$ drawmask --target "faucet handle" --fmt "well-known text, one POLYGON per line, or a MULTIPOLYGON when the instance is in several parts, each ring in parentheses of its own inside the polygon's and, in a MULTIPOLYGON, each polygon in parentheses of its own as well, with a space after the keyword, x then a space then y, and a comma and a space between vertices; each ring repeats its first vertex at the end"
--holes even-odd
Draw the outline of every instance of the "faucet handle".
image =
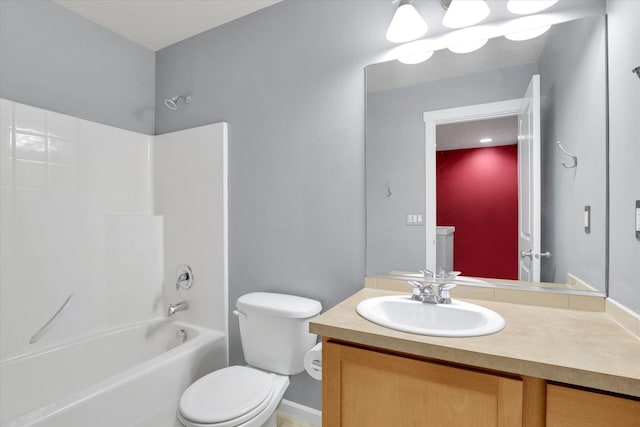
POLYGON ((441 292, 448 292, 455 287, 456 287, 456 284, 454 283, 446 283, 439 285, 438 289, 440 293, 441 292))
POLYGON ((414 289, 420 289, 424 286, 421 282, 415 281, 408 281, 408 282, 413 288, 414 289))
POLYGON ((189 265, 185 264, 179 266, 176 275, 176 290, 183 289, 190 289, 193 285, 194 278, 192 269, 189 265))
POLYGON ((450 289, 451 290, 457 285, 453 283, 445 283, 440 285, 439 284, 438 290, 439 296, 442 301, 442 303, 449 304, 451 303, 450 289))
POLYGON ((416 281, 409 281, 408 283, 412 285, 415 294, 416 289, 420 292, 429 291, 429 292, 433 292, 433 288, 431 283, 428 283, 416 281))
POLYGON ((432 271, 425 269, 423 270, 418 270, 423 276, 424 280, 426 280, 433 279, 435 275, 434 274, 432 271))
POLYGON ((445 280, 449 281, 451 280, 455 280, 461 273, 460 271, 447 271, 449 272, 445 272, 445 280))
POLYGON ((424 298, 435 297, 434 290, 432 284, 415 281, 410 281, 408 282, 413 288, 412 295, 411 299, 415 300, 424 301, 424 298))
POLYGON ((421 296, 425 285, 423 283, 416 281, 408 281, 408 282, 412 287, 412 296, 414 299, 421 296))

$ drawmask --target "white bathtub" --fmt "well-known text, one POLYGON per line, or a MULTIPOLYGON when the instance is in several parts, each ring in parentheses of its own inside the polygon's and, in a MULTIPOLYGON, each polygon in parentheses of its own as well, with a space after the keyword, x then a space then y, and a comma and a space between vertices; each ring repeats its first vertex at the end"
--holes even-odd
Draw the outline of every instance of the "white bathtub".
POLYGON ((0 363, 0 414, 2 427, 32 426, 45 427, 81 427, 174 426, 176 404, 181 394, 193 381, 209 372, 227 365, 225 337, 222 332, 204 329, 187 324, 161 319, 104 333, 33 354, 17 357, 0 363), (186 332, 187 338, 183 343, 176 336, 181 329, 186 332))

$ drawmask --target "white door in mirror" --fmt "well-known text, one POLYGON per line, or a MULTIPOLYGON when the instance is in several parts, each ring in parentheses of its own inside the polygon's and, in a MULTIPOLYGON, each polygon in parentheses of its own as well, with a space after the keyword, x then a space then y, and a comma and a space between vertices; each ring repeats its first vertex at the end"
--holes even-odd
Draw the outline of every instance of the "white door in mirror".
POLYGON ((359 315, 372 322, 388 328, 416 334, 446 337, 471 337, 492 334, 502 330, 505 326, 505 321, 499 314, 484 307, 456 300, 453 300, 451 304, 431 304, 413 300, 408 296, 383 296, 364 300, 357 305, 356 310, 359 315))

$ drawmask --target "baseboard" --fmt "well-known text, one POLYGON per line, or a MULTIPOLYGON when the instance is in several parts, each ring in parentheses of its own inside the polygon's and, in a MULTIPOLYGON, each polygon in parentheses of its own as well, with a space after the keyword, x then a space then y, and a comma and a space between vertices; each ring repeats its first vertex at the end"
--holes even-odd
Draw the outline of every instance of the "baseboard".
POLYGON ((278 407, 277 412, 285 414, 304 422, 310 424, 317 426, 322 426, 322 415, 321 411, 284 399, 283 399, 278 407))

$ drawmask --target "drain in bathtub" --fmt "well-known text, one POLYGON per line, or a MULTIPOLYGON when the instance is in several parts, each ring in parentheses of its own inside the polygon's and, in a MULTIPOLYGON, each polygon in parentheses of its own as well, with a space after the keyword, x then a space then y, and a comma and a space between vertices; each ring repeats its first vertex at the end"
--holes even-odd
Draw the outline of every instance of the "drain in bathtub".
POLYGON ((179 329, 176 334, 176 339, 177 337, 178 341, 183 342, 187 340, 187 334, 185 330, 183 329, 179 329))

